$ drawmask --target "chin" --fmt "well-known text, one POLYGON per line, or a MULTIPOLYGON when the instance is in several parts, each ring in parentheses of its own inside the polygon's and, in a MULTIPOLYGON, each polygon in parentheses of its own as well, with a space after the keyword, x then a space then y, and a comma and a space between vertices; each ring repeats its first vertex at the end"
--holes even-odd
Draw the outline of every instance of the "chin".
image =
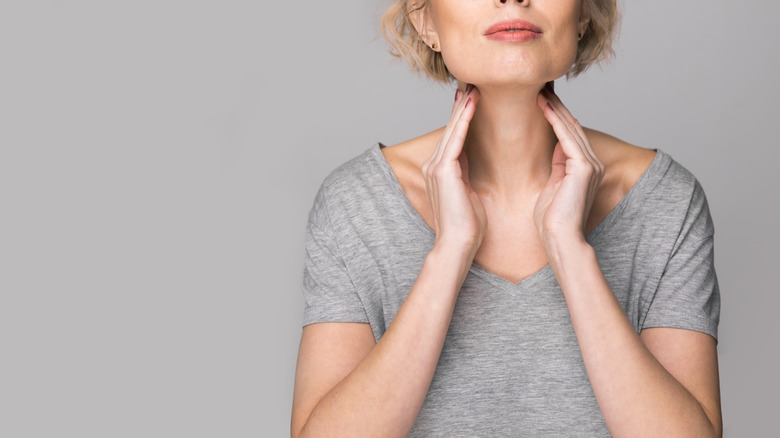
POLYGON ((512 60, 504 59, 499 62, 485 62, 455 63, 452 67, 448 64, 449 71, 457 80, 465 84, 471 83, 480 86, 504 86, 508 87, 517 86, 543 85, 546 83, 562 77, 568 72, 573 63, 549 62, 540 62, 539 60, 519 59, 512 60), (480 69, 474 69, 474 65, 481 65, 480 69))
POLYGON ((549 82, 564 76, 568 70, 542 71, 531 71, 521 68, 514 69, 504 68, 502 71, 496 70, 489 72, 483 71, 477 72, 471 71, 464 74, 459 74, 450 70, 459 81, 465 84, 469 83, 474 84, 478 87, 482 86, 501 87, 522 87, 539 85, 540 87, 549 82))

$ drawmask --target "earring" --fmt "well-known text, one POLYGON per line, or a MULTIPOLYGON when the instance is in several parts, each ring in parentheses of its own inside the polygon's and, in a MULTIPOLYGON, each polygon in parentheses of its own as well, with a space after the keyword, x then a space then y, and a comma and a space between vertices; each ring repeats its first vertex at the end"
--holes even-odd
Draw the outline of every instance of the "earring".
POLYGON ((432 45, 433 50, 434 49, 436 48, 436 44, 434 42, 432 45))
POLYGON ((578 33, 578 40, 580 40, 582 38, 583 34, 581 33, 582 32, 578 33))

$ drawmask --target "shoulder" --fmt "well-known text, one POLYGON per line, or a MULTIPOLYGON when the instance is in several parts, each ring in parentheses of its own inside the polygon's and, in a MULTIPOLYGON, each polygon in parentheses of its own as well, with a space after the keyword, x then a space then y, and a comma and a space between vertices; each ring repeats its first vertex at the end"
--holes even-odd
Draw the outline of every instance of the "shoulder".
POLYGON ((583 127, 596 153, 609 170, 610 166, 614 169, 612 178, 619 180, 622 187, 619 191, 626 194, 644 175, 646 180, 637 194, 642 200, 641 207, 648 217, 655 217, 662 223, 669 225, 677 222, 684 232, 689 231, 695 235, 706 236, 715 232, 705 192, 697 177, 686 167, 674 159, 674 157, 660 148, 651 149, 633 145, 603 132, 583 127))
POLYGON ((394 171, 402 171, 413 170, 418 172, 424 161, 430 157, 435 149, 446 127, 445 126, 413 138, 383 148, 382 151, 387 161, 392 167, 394 171))
POLYGON ((635 145, 603 132, 590 128, 583 127, 596 154, 609 170, 610 166, 614 171, 612 177, 620 180, 623 191, 627 192, 650 167, 656 161, 655 168, 651 170, 656 174, 657 183, 669 190, 680 192, 677 197, 681 195, 688 198, 692 195, 700 196, 703 191, 701 185, 695 175, 687 168, 675 160, 673 156, 661 148, 651 148, 635 145))
POLYGON ((376 142, 359 153, 352 156, 339 164, 328 173, 322 181, 322 188, 328 191, 338 191, 346 187, 354 186, 354 184, 359 182, 376 176, 376 161, 373 155, 379 147, 376 142))
POLYGON ((392 183, 392 173, 383 162, 379 143, 375 142, 361 152, 349 158, 338 165, 324 177, 315 196, 309 219, 317 225, 324 223, 333 229, 348 229, 354 225, 371 223, 389 214, 396 197, 392 183))
POLYGON ((376 177, 377 172, 372 167, 374 161, 371 156, 373 148, 378 148, 377 143, 372 146, 340 163, 336 167, 331 169, 321 181, 315 195, 309 214, 309 221, 322 228, 331 227, 331 223, 337 220, 336 216, 342 204, 349 203, 349 196, 356 193, 356 188, 363 186, 376 177))
POLYGON ((657 155, 656 150, 632 144, 609 134, 591 128, 583 127, 589 142, 598 158, 606 166, 606 172, 604 176, 604 183, 609 186, 613 186, 623 197, 650 167, 657 155))

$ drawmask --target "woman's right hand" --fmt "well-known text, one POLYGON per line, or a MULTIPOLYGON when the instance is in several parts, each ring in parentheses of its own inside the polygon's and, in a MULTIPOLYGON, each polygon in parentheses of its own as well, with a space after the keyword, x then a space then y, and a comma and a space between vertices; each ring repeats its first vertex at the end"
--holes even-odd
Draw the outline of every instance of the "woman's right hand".
POLYGON ((465 92, 459 92, 454 104, 451 117, 432 155, 423 163, 421 167, 434 217, 435 245, 442 245, 450 249, 464 251, 473 258, 482 241, 487 223, 487 217, 482 203, 470 184, 468 173, 468 161, 462 147, 480 94, 474 86, 469 84, 465 92))

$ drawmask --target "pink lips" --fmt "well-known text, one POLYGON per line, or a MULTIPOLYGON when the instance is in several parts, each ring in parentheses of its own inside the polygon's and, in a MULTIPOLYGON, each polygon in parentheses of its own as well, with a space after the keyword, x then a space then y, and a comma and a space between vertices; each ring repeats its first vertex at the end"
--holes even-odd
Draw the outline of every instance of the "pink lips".
POLYGON ((500 21, 494 24, 487 29, 484 35, 489 39, 503 41, 529 41, 541 37, 542 33, 541 29, 529 22, 519 19, 500 21))

